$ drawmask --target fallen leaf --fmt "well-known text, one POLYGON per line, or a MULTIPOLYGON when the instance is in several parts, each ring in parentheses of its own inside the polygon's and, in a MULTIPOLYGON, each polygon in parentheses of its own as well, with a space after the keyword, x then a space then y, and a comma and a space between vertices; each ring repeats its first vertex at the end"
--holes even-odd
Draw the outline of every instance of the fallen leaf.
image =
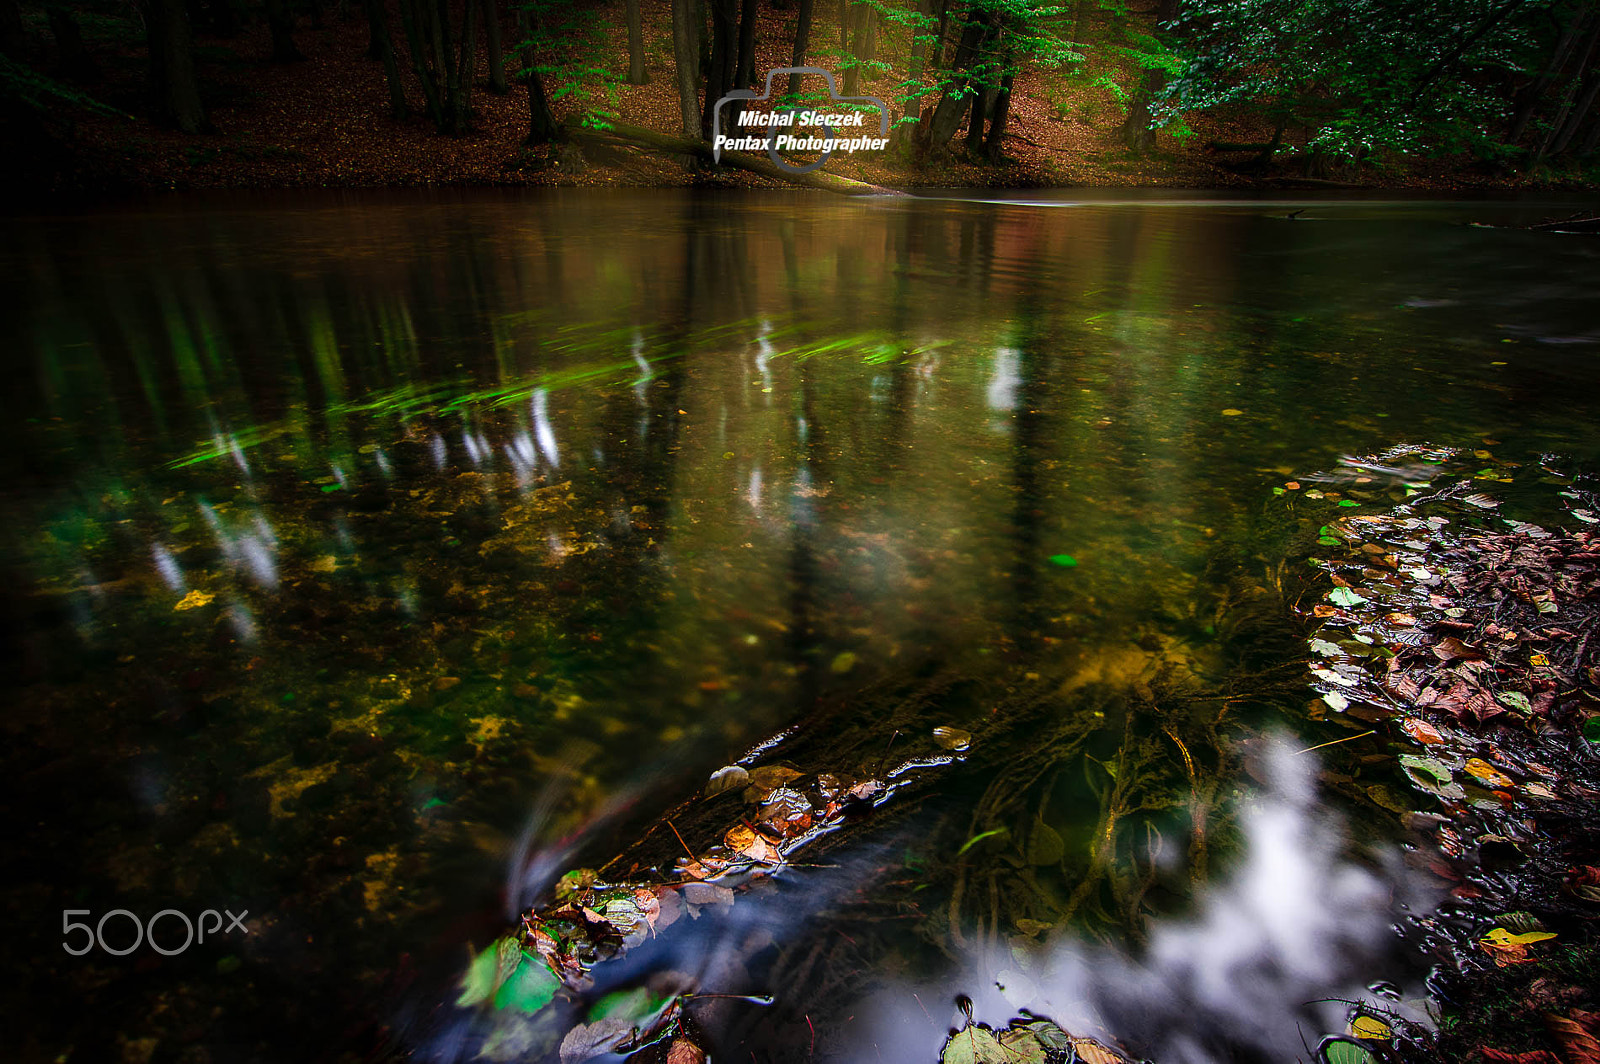
POLYGON ((1354 1037, 1366 1040, 1382 1041, 1391 1039, 1393 1033, 1389 1025, 1376 1017, 1361 1012, 1350 1024, 1350 1032, 1354 1037))
POLYGON ((1401 719, 1400 725, 1402 729, 1412 740, 1422 744, 1437 744, 1445 742, 1444 737, 1436 727, 1427 721, 1414 717, 1406 717, 1401 719))
POLYGON ((972 737, 969 732, 949 726, 938 726, 933 729, 933 737, 937 744, 946 749, 956 751, 963 751, 970 746, 972 737))
POLYGON ((1514 786, 1514 781, 1480 758, 1472 758, 1466 761, 1464 768, 1467 773, 1493 787, 1507 787, 1514 786))
POLYGON ((621 1018, 610 1017, 592 1023, 579 1025, 568 1031, 561 1044, 559 1052, 561 1064, 577 1064, 603 1054, 614 1052, 633 1039, 634 1026, 621 1018))
POLYGON ((711 775, 704 792, 707 798, 727 791, 745 787, 750 782, 750 773, 741 766, 731 765, 720 769, 711 775))

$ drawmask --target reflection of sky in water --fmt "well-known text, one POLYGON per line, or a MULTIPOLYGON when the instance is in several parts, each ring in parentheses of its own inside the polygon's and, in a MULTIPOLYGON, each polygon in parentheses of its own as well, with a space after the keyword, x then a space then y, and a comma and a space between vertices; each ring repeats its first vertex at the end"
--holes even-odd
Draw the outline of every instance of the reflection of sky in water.
POLYGON ((1252 1051, 1271 1061, 1299 1060, 1323 1033, 1342 1033, 1347 1005, 1323 999, 1368 1000, 1394 1010, 1396 1001, 1376 997, 1364 988, 1378 979, 1394 979, 1401 967, 1391 926, 1403 920, 1424 889, 1391 848, 1368 851, 1358 864, 1339 818, 1317 799, 1315 760, 1278 741, 1269 751, 1271 786, 1248 799, 1240 821, 1244 850, 1236 865, 1202 893, 1191 916, 1156 919, 1148 929, 1148 946, 1136 955, 1065 938, 1034 953, 1004 950, 965 959, 967 976, 883 989, 860 1009, 866 1033, 852 1038, 851 1059, 872 1059, 873 1045, 890 1064, 936 1060, 947 1026, 962 1022, 950 1006, 951 990, 967 993, 975 1002, 975 1018, 1000 1028, 1022 1008, 1053 1019, 1074 1035, 1122 1039, 1139 1053, 1166 1064, 1224 1064, 1252 1051))

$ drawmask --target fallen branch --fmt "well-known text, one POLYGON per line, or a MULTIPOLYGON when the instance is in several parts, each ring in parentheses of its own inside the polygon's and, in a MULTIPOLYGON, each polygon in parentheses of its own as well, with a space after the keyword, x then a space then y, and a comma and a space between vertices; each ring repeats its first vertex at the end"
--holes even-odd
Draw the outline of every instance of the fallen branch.
POLYGON ((740 152, 722 152, 719 160, 714 160, 712 145, 701 139, 663 133, 641 127, 617 123, 605 130, 592 129, 569 120, 564 126, 565 136, 574 141, 600 144, 641 146, 680 155, 692 156, 788 183, 844 195, 903 196, 900 191, 827 173, 820 170, 801 174, 788 171, 762 157, 740 152))

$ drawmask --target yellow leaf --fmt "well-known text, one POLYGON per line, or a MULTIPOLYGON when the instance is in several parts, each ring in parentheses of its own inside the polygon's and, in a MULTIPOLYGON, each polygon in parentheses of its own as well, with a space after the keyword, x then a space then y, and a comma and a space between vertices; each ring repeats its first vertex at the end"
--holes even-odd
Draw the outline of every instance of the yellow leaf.
POLYGON ((1486 783, 1498 787, 1508 787, 1513 785, 1513 781, 1481 758, 1471 758, 1465 764, 1465 769, 1469 774, 1486 783))
POLYGON ((1495 927, 1483 936, 1482 941, 1489 944, 1502 946, 1517 945, 1525 945, 1555 938, 1555 933, 1544 931, 1531 931, 1518 934, 1514 934, 1502 927, 1495 927))
POLYGON ((1350 1026, 1350 1034, 1357 1038, 1369 1040, 1388 1040, 1393 1036, 1390 1026, 1378 1018, 1365 1014, 1360 1014, 1352 1022, 1350 1026))

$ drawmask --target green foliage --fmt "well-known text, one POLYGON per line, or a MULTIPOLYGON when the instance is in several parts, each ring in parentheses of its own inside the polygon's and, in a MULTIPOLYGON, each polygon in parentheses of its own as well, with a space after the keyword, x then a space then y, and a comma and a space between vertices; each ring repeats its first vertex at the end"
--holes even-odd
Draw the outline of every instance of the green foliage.
MULTIPOLYGON (((593 129, 609 129, 617 115, 615 106, 617 87, 626 81, 626 72, 608 66, 614 59, 607 24, 599 11, 558 0, 522 0, 513 3, 513 10, 523 13, 529 30, 526 37, 512 46, 508 55, 521 64, 516 73, 521 77, 535 71, 540 75, 552 104, 565 99, 578 105, 580 124, 593 129)), ((621 60, 626 66, 626 53, 621 60)))
POLYGON ((0 53, 0 101, 13 101, 33 110, 43 111, 53 104, 60 104, 102 114, 126 118, 131 116, 108 106, 67 85, 38 73, 29 67, 16 62, 0 53))
POLYGON ((1559 0, 1193 0, 1185 5, 1176 26, 1186 46, 1180 68, 1157 105, 1157 118, 1171 121, 1181 114, 1235 103, 1257 107, 1276 124, 1307 126, 1309 151, 1355 160, 1381 150, 1434 155, 1471 149, 1490 156, 1510 106, 1508 83, 1537 71, 1570 4, 1559 0))

